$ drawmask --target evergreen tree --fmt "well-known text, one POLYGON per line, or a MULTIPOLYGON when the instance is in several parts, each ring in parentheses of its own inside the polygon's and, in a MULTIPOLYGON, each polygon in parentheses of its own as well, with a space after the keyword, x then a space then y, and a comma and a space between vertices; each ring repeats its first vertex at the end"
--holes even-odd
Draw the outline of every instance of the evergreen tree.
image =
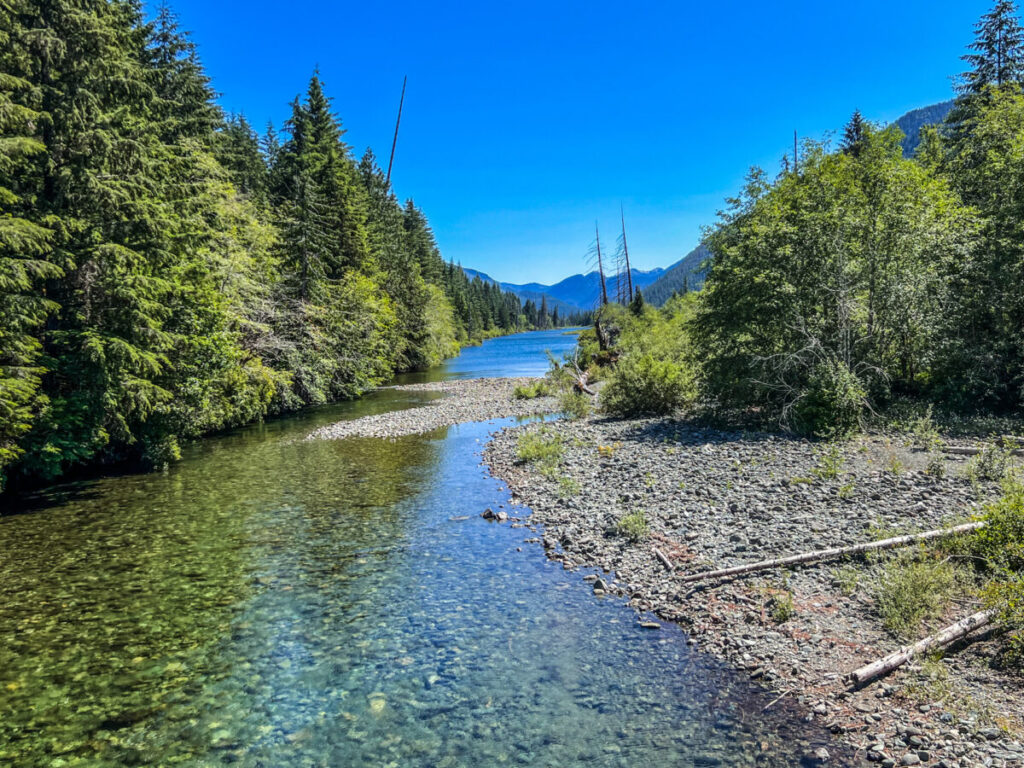
POLYGON ((61 271, 53 261, 52 241, 53 233, 49 228, 31 220, 33 213, 32 187, 24 182, 33 176, 33 167, 47 150, 34 131, 43 116, 33 106, 32 83, 14 74, 27 56, 25 35, 29 31, 18 22, 9 5, 0 7, 0 492, 4 486, 4 468, 23 454, 20 442, 48 401, 40 390, 44 369, 38 364, 42 347, 39 335, 41 324, 58 307, 41 293, 43 280, 59 278, 61 271))
POLYGON ((841 151, 855 158, 859 156, 864 146, 868 134, 870 130, 870 126, 864 119, 858 108, 854 112, 844 129, 843 139, 841 143, 841 151))
POLYGON ((961 76, 961 81, 957 89, 961 96, 981 95, 990 85, 999 88, 1007 85, 1019 83, 1024 75, 1024 31, 1019 24, 1017 4, 1011 0, 997 0, 995 5, 975 26, 975 40, 969 47, 974 52, 961 57, 971 68, 961 76))

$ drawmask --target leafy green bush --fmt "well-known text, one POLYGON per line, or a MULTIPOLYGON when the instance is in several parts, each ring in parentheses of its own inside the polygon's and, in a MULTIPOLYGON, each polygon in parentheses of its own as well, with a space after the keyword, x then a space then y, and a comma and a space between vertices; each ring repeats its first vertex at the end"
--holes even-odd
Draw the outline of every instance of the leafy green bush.
POLYGON ((561 460, 563 447, 557 436, 552 434, 548 430, 543 429, 535 431, 522 432, 517 441, 517 458, 519 463, 535 463, 556 465, 561 460))
POLYGON ((856 375, 842 362, 834 359, 818 364, 814 369, 804 391, 793 408, 794 428, 802 434, 838 438, 847 436, 859 430, 866 399, 866 390, 856 375))
POLYGON ((1002 481, 1007 475, 1012 466, 1012 453, 997 443, 987 443, 981 447, 981 451, 968 462, 964 469, 964 474, 971 482, 976 484, 980 481, 1002 481))
POLYGON ((780 624, 784 623, 793 617, 796 613, 795 605, 792 592, 785 590, 771 594, 768 605, 771 618, 775 623, 780 624))
POLYGON ((515 400, 533 399, 550 394, 550 390, 546 381, 540 379, 531 384, 525 385, 518 385, 514 388, 512 396, 515 400))
POLYGON ((876 606, 885 627, 897 637, 908 640, 914 637, 922 622, 938 616, 947 603, 955 583, 955 570, 949 562, 919 557, 915 554, 902 556, 890 561, 885 567, 880 577, 875 593, 876 606))
POLYGON ((643 540, 647 537, 649 531, 645 512, 639 509, 621 517, 617 524, 617 529, 619 533, 633 543, 637 543, 643 540))
POLYGON ((601 404, 605 412, 615 416, 630 416, 643 414, 666 415, 694 398, 694 383, 692 374, 677 364, 667 360, 658 360, 648 353, 636 356, 627 356, 621 359, 611 374, 600 396, 601 404))
POLYGON ((559 409, 569 417, 573 419, 581 419, 585 418, 590 414, 591 408, 591 397, 585 394, 571 390, 566 390, 559 397, 559 409))

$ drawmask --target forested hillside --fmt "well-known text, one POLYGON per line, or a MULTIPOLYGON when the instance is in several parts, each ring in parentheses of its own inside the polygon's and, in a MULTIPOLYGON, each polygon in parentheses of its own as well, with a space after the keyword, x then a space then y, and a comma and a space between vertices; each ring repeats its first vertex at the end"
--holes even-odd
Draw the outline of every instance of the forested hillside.
POLYGON ((344 131, 316 72, 285 116, 284 130, 257 135, 243 117, 222 115, 194 47, 165 7, 151 24, 130 0, 22 1, 0 4, 0 485, 6 478, 55 478, 76 465, 137 458, 158 465, 178 456, 179 440, 300 407, 358 395, 399 371, 424 368, 458 352, 460 344, 528 326, 518 298, 444 263, 424 213, 410 200, 400 204, 369 151, 357 162, 344 139, 344 131))
POLYGON ((710 253, 705 244, 700 244, 680 261, 670 267, 655 281, 642 292, 647 302, 656 306, 663 306, 674 294, 700 290, 703 286, 709 263, 710 253))

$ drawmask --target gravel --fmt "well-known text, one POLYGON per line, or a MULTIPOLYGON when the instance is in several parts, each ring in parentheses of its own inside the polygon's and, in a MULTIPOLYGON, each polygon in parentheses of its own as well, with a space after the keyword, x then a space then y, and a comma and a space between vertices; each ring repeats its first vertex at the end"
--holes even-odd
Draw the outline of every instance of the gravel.
POLYGON ((308 435, 306 439, 340 439, 350 437, 368 437, 389 438, 425 433, 456 424, 510 417, 521 417, 549 413, 557 410, 557 400, 551 396, 531 399, 512 399, 515 387, 529 385, 536 382, 536 378, 520 377, 516 378, 478 378, 395 386, 390 388, 401 391, 440 392, 445 396, 424 406, 336 422, 317 429, 308 435))
MULTIPOLYGON (((818 478, 822 446, 780 435, 715 431, 680 421, 648 419, 618 421, 595 418, 547 425, 563 444, 562 477, 543 474, 515 460, 518 434, 537 426, 509 428, 497 433, 484 452, 493 474, 506 482, 515 502, 533 510, 527 526, 550 558, 561 560, 565 569, 599 568, 604 593, 626 599, 639 611, 683 624, 697 648, 728 661, 774 691, 799 701, 808 720, 817 720, 870 761, 884 765, 997 766, 1024 764, 1024 747, 1020 742, 1024 697, 1021 682, 988 666, 996 641, 985 637, 941 661, 941 681, 929 681, 916 663, 856 692, 842 680, 847 673, 900 647, 884 629, 873 605, 873 586, 887 554, 845 562, 827 562, 783 573, 773 570, 722 582, 681 584, 678 574, 873 540, 889 533, 923 531, 967 520, 996 489, 990 485, 977 490, 962 477, 963 458, 946 458, 947 477, 937 480, 923 471, 930 457, 884 437, 866 437, 844 446, 838 478, 818 478), (643 509, 650 532, 646 540, 632 544, 615 531, 619 517, 643 509), (782 622, 774 609, 786 592, 792 595, 793 615, 782 622), (670 573, 653 550, 664 553, 675 567, 670 573)), ((975 609, 967 594, 923 634, 975 609)))

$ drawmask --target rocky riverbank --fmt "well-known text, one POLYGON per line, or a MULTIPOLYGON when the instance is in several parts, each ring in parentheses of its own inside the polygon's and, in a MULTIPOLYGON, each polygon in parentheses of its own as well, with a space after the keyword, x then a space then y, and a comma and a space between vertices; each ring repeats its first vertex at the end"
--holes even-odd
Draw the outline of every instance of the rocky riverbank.
POLYGON ((514 394, 516 387, 530 385, 536 382, 535 378, 519 377, 515 378, 487 378, 454 380, 395 386, 390 388, 400 391, 442 393, 442 397, 425 405, 404 410, 393 411, 334 423, 317 429, 308 435, 306 439, 339 439, 349 437, 367 437, 390 438, 430 432, 437 429, 461 423, 486 421, 500 418, 523 417, 554 412, 558 401, 552 397, 539 397, 531 399, 515 399, 514 394))
MULTIPOLYGON (((987 636, 939 660, 921 660, 856 692, 843 680, 847 672, 898 649, 901 643, 884 629, 875 602, 877 578, 889 555, 749 575, 724 582, 682 584, 679 574, 878 539, 889 533, 924 531, 967 520, 995 488, 974 486, 963 477, 964 458, 944 458, 945 478, 924 472, 929 454, 915 452, 896 439, 871 437, 843 446, 840 453, 825 457, 819 445, 775 435, 718 432, 667 420, 610 421, 595 418, 502 430, 484 452, 493 474, 507 482, 515 503, 531 507, 526 540, 540 545, 568 569, 584 569, 597 595, 627 599, 638 611, 683 624, 698 647, 728 661, 784 696, 799 701, 808 720, 818 720, 866 759, 886 767, 923 764, 952 768, 1024 764, 1021 736, 1024 682, 990 666, 996 641, 987 636), (543 430, 562 447, 557 470, 517 461, 517 441, 524 430, 543 430), (619 533, 619 520, 642 510, 647 531, 637 544, 619 533), (671 561, 671 573, 655 550, 671 561)), ((942 626, 978 608, 966 593, 929 627, 942 626)))

